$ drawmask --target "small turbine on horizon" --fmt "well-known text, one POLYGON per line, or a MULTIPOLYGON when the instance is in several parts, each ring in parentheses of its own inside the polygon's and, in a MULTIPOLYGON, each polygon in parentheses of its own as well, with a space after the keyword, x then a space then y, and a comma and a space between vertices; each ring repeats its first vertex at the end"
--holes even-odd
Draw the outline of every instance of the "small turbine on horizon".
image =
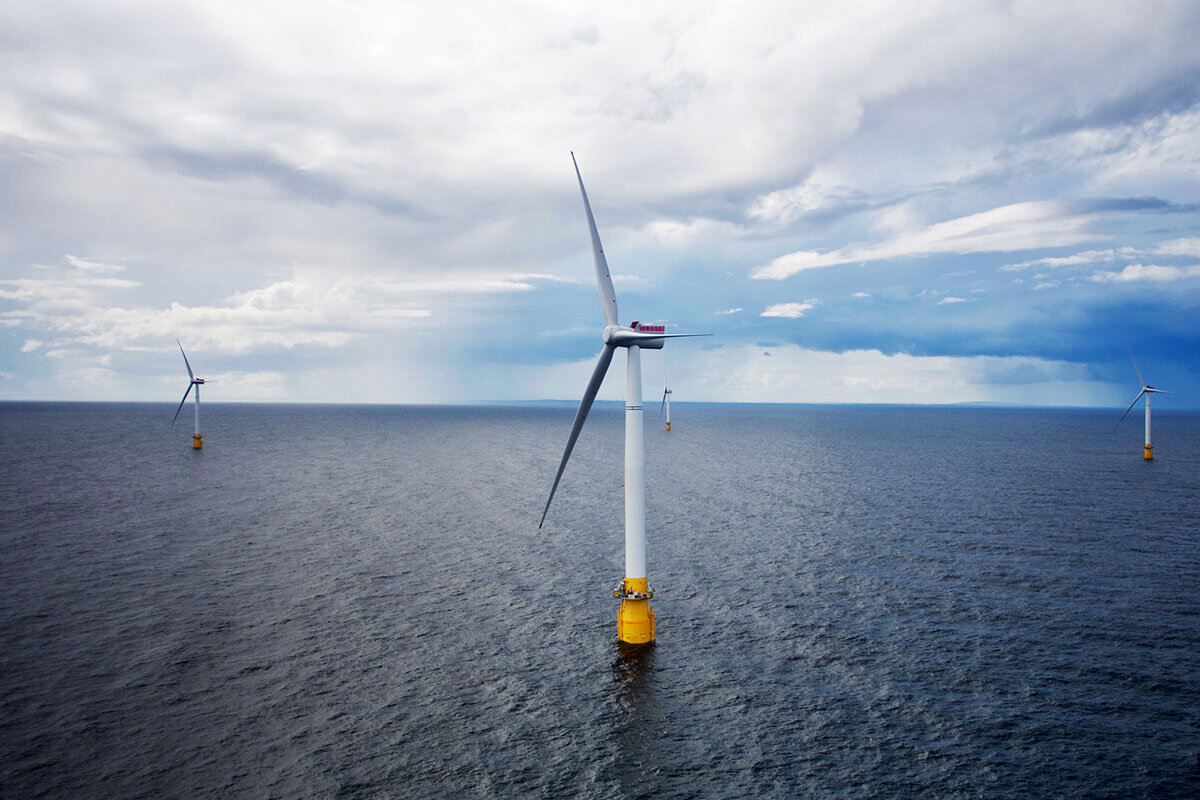
POLYGON ((1141 385, 1141 390, 1122 416, 1114 428, 1116 430, 1132 408, 1143 395, 1145 396, 1145 438, 1143 454, 1144 460, 1153 460, 1153 451, 1151 437, 1151 408, 1150 393, 1173 393, 1169 391, 1155 388, 1146 384, 1135 359, 1130 355, 1141 385))
POLYGON ((195 388, 194 403, 194 425, 193 448, 197 450, 202 448, 203 444, 200 429, 200 386, 206 383, 206 379, 195 377, 181 344, 177 338, 177 342, 183 357, 190 381, 172 421, 173 427, 190 392, 195 388))
POLYGON ((669 397, 673 392, 668 387, 664 369, 664 391, 660 408, 660 417, 665 412, 665 431, 671 431, 670 410, 670 402, 669 397))
POLYGON ((653 643, 655 636, 654 611, 648 606, 654 592, 649 588, 646 567, 644 425, 640 360, 640 349, 662 349, 666 339, 710 335, 706 334, 666 334, 664 325, 619 325, 615 291, 581 175, 572 151, 572 158, 580 188, 593 250, 595 272, 605 323, 602 334, 604 345, 578 408, 563 455, 539 524, 541 529, 569 458, 617 348, 626 348, 627 366, 625 452, 625 579, 613 593, 621 602, 618 620, 618 639, 631 644, 653 643))

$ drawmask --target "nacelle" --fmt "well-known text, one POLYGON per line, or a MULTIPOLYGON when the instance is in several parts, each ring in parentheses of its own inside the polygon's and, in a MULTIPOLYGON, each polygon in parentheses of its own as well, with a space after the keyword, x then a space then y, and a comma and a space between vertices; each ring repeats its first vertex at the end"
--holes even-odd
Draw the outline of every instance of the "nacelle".
POLYGON ((649 325, 635 322, 630 326, 609 325, 605 328, 603 334, 603 341, 607 344, 614 347, 625 347, 636 346, 646 349, 662 349, 665 342, 665 325, 649 325))

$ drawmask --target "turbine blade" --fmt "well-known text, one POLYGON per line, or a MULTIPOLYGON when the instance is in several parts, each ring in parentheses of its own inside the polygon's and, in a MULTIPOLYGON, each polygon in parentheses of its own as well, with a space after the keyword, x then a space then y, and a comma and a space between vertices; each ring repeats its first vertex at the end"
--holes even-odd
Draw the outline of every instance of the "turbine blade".
POLYGON ((660 406, 660 417, 661 417, 665 408, 665 401, 667 397, 667 391, 664 387, 664 392, 662 398, 662 402, 660 406))
POLYGON ((184 359, 185 363, 190 379, 194 380, 194 375, 187 359, 186 354, 183 350, 182 345, 177 338, 177 343, 179 346, 184 359))
POLYGON ((1139 380, 1141 386, 1145 387, 1146 383, 1134 357, 1130 353, 1131 361, 1132 361, 1138 376, 1139 380))
POLYGON ((610 272, 604 254, 591 208, 577 163, 572 151, 571 155, 577 176, 586 213, 593 250, 595 273, 604 316, 607 325, 617 325, 618 316, 616 295, 610 272))
POLYGON ((622 335, 629 338, 644 339, 684 338, 710 336, 715 335, 711 333, 652 333, 641 331, 633 331, 631 332, 622 332, 622 335))
POLYGON ((1118 422, 1114 427, 1114 432, 1117 428, 1126 416, 1127 416, 1129 412, 1141 397, 1141 396, 1147 392, 1143 389, 1135 398, 1134 400, 1126 410, 1118 422))
POLYGON ((598 392, 614 354, 615 348, 606 344, 600 355, 583 396, 575 417, 565 450, 563 455, 539 524, 539 529, 543 524, 554 495, 587 416, 598 392))
POLYGON ((173 418, 172 422, 172 426, 174 425, 185 402, 195 383, 189 383, 189 384, 173 418))

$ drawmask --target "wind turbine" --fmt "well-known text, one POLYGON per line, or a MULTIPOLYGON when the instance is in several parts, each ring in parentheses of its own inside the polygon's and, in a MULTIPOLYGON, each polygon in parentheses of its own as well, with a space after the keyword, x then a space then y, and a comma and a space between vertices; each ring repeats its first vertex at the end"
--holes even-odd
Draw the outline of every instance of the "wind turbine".
POLYGON ((1166 390, 1158 389, 1146 384, 1135 359, 1130 355, 1141 385, 1141 390, 1116 425, 1118 426, 1141 397, 1145 394, 1145 438, 1143 456, 1144 460, 1153 460, 1153 453, 1151 435, 1151 408, 1150 393, 1173 393, 1166 390))
POLYGON ((177 339, 189 376, 190 382, 172 421, 173 426, 191 390, 195 388, 194 404, 195 414, 195 424, 193 440, 193 448, 199 450, 203 445, 200 429, 200 386, 207 382, 204 378, 196 378, 194 375, 181 344, 177 339))
POLYGON ((580 188, 592 243, 595 272, 605 324, 602 333, 603 347, 576 414, 564 452, 539 524, 541 529, 569 458, 617 348, 624 348, 627 353, 627 366, 625 452, 625 578, 613 594, 622 600, 618 617, 618 639, 631 644, 651 643, 655 637, 655 618, 648 601, 655 595, 649 587, 646 568, 644 430, 640 355, 641 349, 662 349, 666 339, 712 334, 666 334, 664 325, 645 325, 635 322, 628 326, 619 325, 615 291, 581 175, 572 151, 572 158, 580 188))
POLYGON ((664 369, 664 391, 661 405, 660 406, 660 417, 665 412, 665 431, 671 431, 670 412, 670 404, 669 397, 673 392, 668 388, 664 369))

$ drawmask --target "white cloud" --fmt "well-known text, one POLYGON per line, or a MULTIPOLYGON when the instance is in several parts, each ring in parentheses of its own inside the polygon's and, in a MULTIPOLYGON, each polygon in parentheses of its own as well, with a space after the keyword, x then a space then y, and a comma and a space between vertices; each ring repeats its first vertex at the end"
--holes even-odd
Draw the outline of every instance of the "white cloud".
POLYGON ((1167 111, 1150 118, 1111 128, 1079 132, 1072 138, 1077 141, 1092 139, 1083 149, 1091 150, 1081 159, 1089 173, 1089 186, 1098 192, 1128 192, 1132 186, 1161 188, 1169 191, 1179 184, 1181 178, 1194 180, 1200 176, 1200 110, 1193 106, 1179 113, 1167 111))
POLYGON ((817 171, 799 185, 771 192, 757 198, 746 212, 748 217, 758 222, 769 224, 787 224, 807 214, 825 209, 848 200, 852 194, 847 187, 838 185, 833 177, 817 171))
POLYGON ((954 296, 947 296, 939 300, 935 305, 951 304, 968 302, 968 299, 954 296))
POLYGON ((253 371, 249 372, 223 372, 204 377, 216 386, 207 387, 208 397, 234 401, 281 400, 287 398, 287 379, 283 372, 276 371, 253 371))
POLYGON ((1117 249, 1090 250, 1063 257, 1047 257, 1001 266, 1000 271, 1018 271, 1036 267, 1056 267, 1082 265, 1103 262, 1110 262, 1118 258, 1136 258, 1143 252, 1131 247, 1124 247, 1117 249))
POLYGON ((19 350, 24 353, 35 351, 45 343, 35 339, 27 339, 19 350))
MULTIPOLYGON (((3 312, 3 316, 21 319, 23 327, 55 333, 57 349, 45 352, 51 358, 75 352, 70 347, 86 346, 113 349, 153 348, 176 337, 186 339, 191 346, 242 354, 264 347, 291 348, 302 344, 337 348, 369 332, 402 329, 433 316, 431 311, 403 298, 411 287, 384 279, 348 277, 325 283, 318 274, 298 273, 293 279, 228 297, 225 305, 187 305, 172 302, 167 308, 126 305, 100 294, 107 290, 126 290, 141 285, 133 281, 71 274, 56 278, 0 281, 0 286, 12 286, 11 290, 0 289, 0 296, 23 303, 20 309, 3 312)), ((418 284, 416 291, 468 289, 485 291, 510 290, 500 282, 458 283, 451 281, 418 284)))
MULTIPOLYGON (((602 6, 464 4, 402 7, 382 2, 226 5, 181 0, 165 15, 140 4, 0 3, 0 61, 0 159, 6 218, 0 240, 0 318, 9 362, 62 371, 70 359, 16 358, 23 341, 45 341, 35 354, 81 349, 91 368, 116 371, 113 386, 132 386, 130 350, 165 351, 174 333, 200 348, 239 353, 238 368, 271 372, 281 361, 326 360, 286 385, 295 399, 459 399, 503 319, 522 319, 550 346, 512 359, 561 358, 563 341, 548 339, 585 316, 564 312, 559 283, 576 283, 587 319, 596 315, 588 242, 567 148, 576 148, 605 243, 634 251, 614 261, 624 310, 653 308, 650 286, 703 315, 746 297, 739 283, 753 265, 772 263, 784 275, 817 266, 961 253, 872 271, 876 297, 905 298, 927 285, 967 293, 937 279, 945 269, 993 273, 995 264, 1042 254, 973 259, 969 254, 1062 245, 1105 233, 1145 246, 1163 229, 1196 234, 1182 210, 1197 194, 1200 114, 1170 111, 1192 90, 1197 18, 1187 3, 1109 4, 1093 15, 1068 5, 928 3, 918 14, 895 14, 894 4, 730 4, 602 6), (1079 198, 1163 200, 1138 210, 1076 214, 1079 198), (426 337, 386 390, 373 388, 409 334, 426 337), (76 253, 43 273, 30 263, 48 253, 76 253)), ((853 275, 827 275, 791 296, 843 297, 854 291, 853 275)), ((1083 327, 1088 293, 1061 292, 1058 320, 1083 327)), ((1177 239, 1160 252, 1094 269, 1194 255, 1194 239, 1177 239)), ((997 309, 1011 302, 1037 299, 996 282, 997 309)), ((866 318, 851 340, 870 341, 878 329, 866 318)), ((913 331, 923 346, 938 347, 937 336, 913 331)), ((982 313, 960 323, 985 333, 982 313)), ((22 393, 38 387, 22 372, 22 393)))
POLYGON ((672 353, 673 388, 681 395, 698 401, 732 402, 752 397, 761 402, 800 403, 946 403, 993 402, 1044 405, 1098 406, 1119 404, 1118 394, 1110 385, 1091 379, 1086 365, 1027 357, 969 357, 886 355, 877 350, 852 350, 839 353, 811 350, 788 344, 771 347, 772 358, 764 358, 762 349, 751 345, 722 347, 701 351, 672 353))
POLYGON ((1187 278, 1200 277, 1200 264, 1186 267, 1134 264, 1126 267, 1119 272, 1098 272, 1091 275, 1091 280, 1101 283, 1116 283, 1139 282, 1145 281, 1159 283, 1171 282, 1187 278))
POLYGON ((98 261, 80 258, 69 254, 64 256, 65 260, 80 271, 95 273, 107 273, 120 272, 125 270, 124 266, 103 263, 98 261))
MULTIPOLYGON (((436 317, 434 307, 452 307, 459 297, 533 291, 539 282, 563 282, 551 274, 475 275, 400 279, 384 275, 350 275, 331 280, 320 270, 295 270, 291 278, 256 289, 233 293, 218 304, 171 304, 165 308, 129 304, 105 293, 115 290, 122 292, 142 285, 137 281, 93 276, 97 270, 78 269, 56 277, 0 281, 0 298, 17 301, 21 307, 0 313, 0 318, 18 321, 22 327, 54 333, 56 348, 45 355, 58 358, 80 346, 114 349, 154 349, 178 336, 194 347, 232 353, 247 353, 264 348, 292 348, 298 346, 341 347, 370 333, 407 329, 436 317)), ((23 348, 26 353, 41 346, 41 340, 29 338, 23 348)))
POLYGON ((866 298, 872 296, 868 293, 863 291, 852 293, 851 297, 858 298, 866 298))
POLYGON ((739 238, 745 233, 739 226, 723 221, 698 217, 685 222, 673 219, 658 219, 647 224, 643 232, 632 239, 633 244, 643 242, 669 249, 680 250, 698 246, 702 244, 713 244, 739 238))
POLYGON ((1200 257, 1200 237, 1174 239, 1163 243, 1154 249, 1154 253, 1160 255, 1174 255, 1183 256, 1200 257))
POLYGON ((715 315, 730 315, 739 313, 744 310, 742 307, 735 307, 714 312, 715 315))
POLYGON ((811 299, 802 303, 796 302, 781 303, 768 306, 759 316, 763 317, 799 318, 804 316, 806 312, 812 309, 819 302, 815 299, 811 299))
POLYGON ((1013 204, 931 225, 923 229, 902 234, 879 244, 856 244, 826 252, 800 251, 776 258, 769 264, 753 271, 750 277, 758 279, 783 279, 804 270, 846 264, 943 253, 966 253, 1023 250, 1067 245, 1104 237, 1086 231, 1087 217, 1067 213, 1061 204, 1051 201, 1039 201, 1013 204))

